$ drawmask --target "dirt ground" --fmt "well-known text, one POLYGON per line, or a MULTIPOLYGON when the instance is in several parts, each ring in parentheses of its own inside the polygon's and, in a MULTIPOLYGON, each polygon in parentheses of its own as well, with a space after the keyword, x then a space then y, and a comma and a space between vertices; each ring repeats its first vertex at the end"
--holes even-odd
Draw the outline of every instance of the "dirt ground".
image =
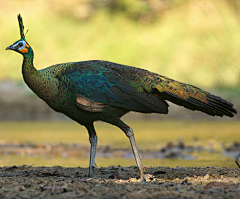
POLYGON ((174 168, 164 167, 159 167, 147 168, 145 172, 146 183, 140 183, 138 170, 136 166, 127 167, 115 166, 103 167, 94 169, 95 177, 91 178, 87 177, 88 169, 79 167, 75 168, 55 167, 33 167, 30 165, 4 167, 0 168, 0 198, 127 198, 163 198, 167 199, 188 198, 240 198, 240 168, 214 167, 178 167, 174 168))

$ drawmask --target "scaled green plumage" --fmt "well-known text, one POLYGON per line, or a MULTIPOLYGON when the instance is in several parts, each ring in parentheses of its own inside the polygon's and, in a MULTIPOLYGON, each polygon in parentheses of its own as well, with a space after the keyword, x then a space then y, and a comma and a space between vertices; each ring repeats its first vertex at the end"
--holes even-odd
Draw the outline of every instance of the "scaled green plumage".
POLYGON ((93 176, 93 169, 95 162, 95 157, 97 141, 96 133, 92 122, 100 120, 111 124, 117 126, 124 131, 130 141, 140 173, 141 178, 144 180, 143 170, 144 166, 141 162, 136 145, 132 129, 120 120, 123 115, 130 111, 146 113, 155 113, 168 114, 168 105, 167 100, 192 110, 198 110, 213 116, 227 116, 232 117, 237 113, 232 104, 221 98, 204 91, 196 87, 176 81, 166 77, 141 69, 105 61, 96 60, 90 61, 66 63, 54 65, 42 70, 36 70, 33 64, 34 53, 30 45, 26 42, 24 34, 24 28, 22 18, 18 15, 21 39, 16 42, 7 48, 22 54, 24 58, 22 68, 22 72, 24 80, 29 87, 43 100, 53 109, 66 115, 87 128, 91 145, 89 176, 93 176))

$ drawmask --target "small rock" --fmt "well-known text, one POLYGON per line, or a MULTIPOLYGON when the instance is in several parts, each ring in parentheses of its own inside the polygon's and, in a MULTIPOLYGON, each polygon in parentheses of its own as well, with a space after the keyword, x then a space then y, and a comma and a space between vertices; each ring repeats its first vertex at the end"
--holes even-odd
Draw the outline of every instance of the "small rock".
POLYGON ((188 185, 188 178, 185 178, 181 183, 181 184, 186 185, 188 185))
POLYGON ((226 183, 222 182, 211 182, 207 184, 204 188, 205 189, 210 189, 214 187, 218 189, 224 188, 228 188, 230 186, 226 183))
POLYGON ((122 178, 119 174, 118 172, 115 172, 108 177, 111 179, 122 179, 122 178))
POLYGON ((154 175, 166 174, 166 171, 158 170, 159 171, 154 171, 153 174, 154 175))

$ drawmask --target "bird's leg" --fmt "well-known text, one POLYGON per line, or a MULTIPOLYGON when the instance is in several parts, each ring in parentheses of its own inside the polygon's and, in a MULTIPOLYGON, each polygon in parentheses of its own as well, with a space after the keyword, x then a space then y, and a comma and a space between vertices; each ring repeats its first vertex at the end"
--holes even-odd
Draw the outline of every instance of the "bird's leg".
POLYGON ((95 164, 95 156, 96 152, 97 140, 98 139, 97 136, 96 136, 89 138, 91 145, 90 157, 89 172, 89 177, 93 177, 93 171, 92 169, 96 167, 95 164))
POLYGON ((89 172, 89 177, 93 177, 93 170, 95 163, 95 156, 96 152, 97 140, 98 139, 94 128, 93 124, 89 124, 91 125, 86 125, 87 131, 88 129, 89 136, 89 140, 91 145, 90 156, 89 172))
POLYGON ((144 182, 145 181, 144 176, 144 166, 141 161, 138 151, 135 140, 133 130, 123 122, 120 120, 118 123, 118 127, 122 129, 128 138, 129 138, 131 145, 135 158, 135 160, 139 169, 140 175, 141 180, 142 178, 141 182, 144 182))
POLYGON ((131 144, 132 149, 135 157, 135 160, 139 169, 141 180, 143 177, 144 171, 144 167, 141 161, 138 151, 135 140, 133 131, 130 127, 126 132, 125 130, 125 133, 129 139, 131 144))

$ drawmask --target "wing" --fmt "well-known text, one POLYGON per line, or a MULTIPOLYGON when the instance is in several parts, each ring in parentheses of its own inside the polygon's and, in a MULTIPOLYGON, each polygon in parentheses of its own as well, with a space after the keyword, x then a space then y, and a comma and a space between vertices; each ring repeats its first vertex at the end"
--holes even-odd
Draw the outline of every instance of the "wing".
POLYGON ((97 112, 102 110, 106 107, 111 106, 123 108, 130 110, 141 112, 149 113, 153 112, 164 113, 168 113, 168 104, 160 99, 160 98, 151 93, 145 92, 140 92, 133 86, 123 78, 120 74, 113 70, 107 68, 103 65, 101 61, 88 61, 86 62, 77 62, 72 64, 63 71, 58 77, 59 81, 65 84, 66 87, 71 94, 71 95, 75 95, 76 101, 76 105, 81 108, 87 111, 97 112))
POLYGON ((121 65, 103 61, 103 64, 108 68, 115 71, 123 76, 125 80, 140 92, 145 92, 152 93, 158 96, 163 100, 167 100, 179 105, 187 108, 193 110, 198 110, 206 113, 210 115, 225 116, 233 117, 237 112, 237 110, 233 108, 233 104, 221 98, 194 86, 187 84, 182 83, 166 77, 141 69, 133 67, 121 65))

